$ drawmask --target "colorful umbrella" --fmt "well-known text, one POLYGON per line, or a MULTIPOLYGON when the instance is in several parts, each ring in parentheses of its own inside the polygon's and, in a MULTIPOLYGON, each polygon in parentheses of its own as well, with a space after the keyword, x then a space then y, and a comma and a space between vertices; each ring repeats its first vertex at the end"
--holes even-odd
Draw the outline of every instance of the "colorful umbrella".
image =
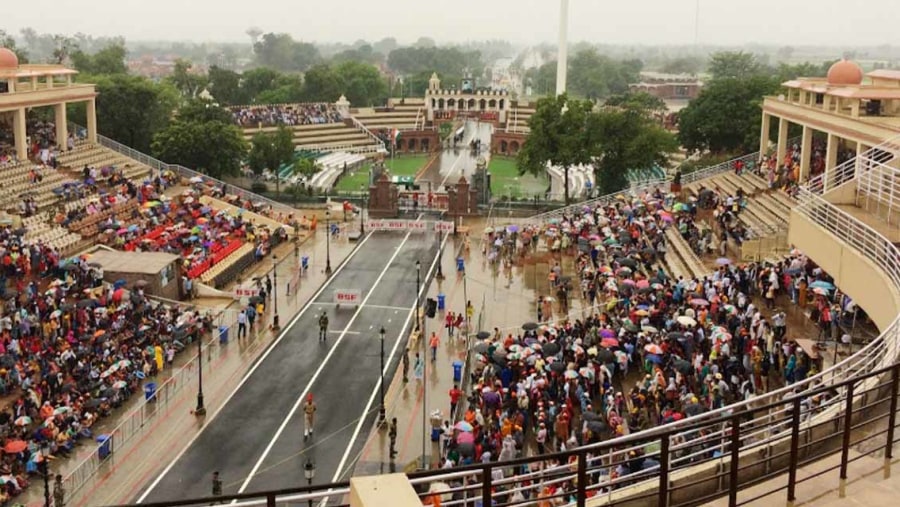
POLYGON ((690 317, 686 316, 680 316, 676 319, 679 324, 680 324, 687 327, 692 327, 696 325, 696 320, 690 317))
POLYGON ((474 430, 473 426, 469 423, 465 421, 459 421, 454 427, 454 428, 460 431, 467 432, 471 432, 474 430))
POLYGON ((600 343, 602 347, 618 347, 619 343, 618 339, 614 338, 603 338, 600 343))
POLYGON ((14 454, 22 452, 26 449, 28 445, 25 441, 21 440, 11 440, 4 446, 3 451, 10 454, 14 454))
POLYGON ((645 345, 644 349, 647 353, 651 354, 662 355, 664 352, 662 348, 659 345, 650 343, 652 344, 645 345))

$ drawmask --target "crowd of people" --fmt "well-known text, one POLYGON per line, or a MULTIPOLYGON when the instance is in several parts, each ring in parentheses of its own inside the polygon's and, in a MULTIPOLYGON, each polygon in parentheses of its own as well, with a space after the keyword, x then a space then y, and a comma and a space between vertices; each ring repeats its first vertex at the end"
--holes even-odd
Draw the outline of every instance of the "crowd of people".
MULTIPOLYGON (((834 300, 836 290, 830 278, 797 250, 782 262, 736 264, 721 258, 717 269, 701 279, 672 278, 658 263, 667 253, 665 230, 673 226, 689 241, 695 229, 696 203, 680 203, 658 191, 630 201, 620 201, 608 206, 590 206, 545 225, 487 229, 483 244, 489 260, 511 266, 518 257, 534 254, 541 239, 575 256, 575 272, 565 277, 558 262, 552 264, 548 276, 550 292, 540 295, 536 320, 553 324, 526 323, 521 330, 478 334, 467 408, 461 421, 454 426, 445 425, 444 467, 511 459, 533 451, 541 454, 569 449, 690 417, 759 395, 771 388, 804 380, 823 368, 816 350, 806 350, 788 334, 786 312, 775 304, 779 295, 809 309, 822 330, 818 337, 837 337, 842 309, 834 300), (576 296, 582 300, 582 314, 567 317, 568 302, 576 296)), ((628 475, 654 464, 637 453, 612 467, 611 477, 628 475)))
POLYGON ((287 126, 320 124, 340 122, 344 119, 332 103, 311 103, 309 104, 274 105, 244 106, 231 109, 234 121, 238 125, 245 128, 268 127, 283 125, 287 126))

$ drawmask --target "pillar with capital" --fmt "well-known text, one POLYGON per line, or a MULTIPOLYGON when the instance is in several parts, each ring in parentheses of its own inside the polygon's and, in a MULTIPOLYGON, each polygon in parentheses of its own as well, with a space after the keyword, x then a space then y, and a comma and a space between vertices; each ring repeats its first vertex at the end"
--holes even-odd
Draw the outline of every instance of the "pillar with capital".
POLYGON ((784 166, 787 147, 789 124, 785 118, 779 118, 779 123, 778 140, 776 154, 778 167, 780 168, 784 166))
POLYGON ((759 153, 761 158, 767 153, 769 145, 769 140, 771 125, 771 116, 763 110, 762 115, 762 120, 760 142, 759 153))
POLYGON ((66 104, 64 103, 54 105, 56 133, 56 142, 61 151, 65 151, 67 147, 68 132, 66 104))
POLYGON ((802 184, 808 179, 810 170, 810 165, 813 148, 812 142, 813 134, 813 129, 804 124, 802 133, 801 156, 799 179, 797 183, 802 184))
POLYGON ((835 135, 829 132, 827 139, 827 143, 825 165, 825 174, 823 178, 823 192, 828 191, 830 186, 829 181, 829 176, 833 176, 834 169, 837 165, 838 147, 839 138, 835 135))

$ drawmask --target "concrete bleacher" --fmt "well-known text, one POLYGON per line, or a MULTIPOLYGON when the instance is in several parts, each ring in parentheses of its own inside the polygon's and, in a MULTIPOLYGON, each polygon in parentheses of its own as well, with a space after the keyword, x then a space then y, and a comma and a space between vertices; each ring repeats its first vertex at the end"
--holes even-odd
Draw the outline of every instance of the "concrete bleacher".
POLYGON ((99 145, 87 143, 83 143, 76 146, 74 150, 60 154, 58 160, 60 165, 73 171, 81 171, 84 166, 91 166, 99 168, 112 167, 122 170, 124 177, 134 180, 139 180, 151 174, 151 168, 115 151, 99 145))
MULTIPOLYGON (((297 150, 304 150, 326 152, 338 150, 345 151, 375 151, 381 146, 369 134, 353 125, 341 122, 307 125, 300 125, 290 126, 293 136, 293 141, 297 150)), ((243 128, 244 138, 249 142, 255 133, 260 131, 267 132, 275 131, 279 127, 266 127, 262 128, 243 128)))
POLYGON ((61 186, 66 182, 71 180, 63 173, 48 167, 41 167, 39 171, 42 177, 41 181, 37 183, 31 183, 29 173, 34 164, 21 164, 0 170, 0 201, 5 209, 13 208, 21 201, 21 197, 26 193, 33 198, 40 210, 57 202, 60 197, 52 191, 61 186))
MULTIPOLYGON (((232 216, 236 216, 239 214, 245 219, 257 225, 262 225, 267 227, 273 231, 285 225, 277 221, 267 217, 250 211, 244 210, 226 202, 206 195, 199 196, 199 202, 204 205, 209 206, 215 210, 223 210, 227 212, 232 216)), ((289 227, 285 227, 288 234, 292 234, 293 230, 289 227)))
POLYGON ((336 152, 322 157, 316 160, 316 164, 322 168, 317 174, 312 177, 309 183, 312 187, 322 190, 327 190, 332 188, 343 173, 345 169, 349 169, 357 167, 367 159, 362 155, 350 153, 336 152))
POLYGON ((671 265, 673 263, 678 265, 678 271, 683 272, 686 278, 702 278, 710 273, 710 269, 706 267, 690 246, 676 229, 671 227, 666 230, 666 236, 669 247, 666 257, 666 261, 671 265))
POLYGON ((412 130, 422 128, 425 120, 425 112, 424 103, 420 106, 407 105, 401 106, 396 106, 388 110, 376 110, 372 108, 361 108, 352 113, 353 117, 355 118, 371 131, 375 131, 385 129, 412 130))
POLYGON ((528 122, 533 114, 536 112, 535 107, 531 105, 515 106, 509 111, 507 113, 507 120, 505 130, 509 132, 522 133, 526 134, 530 132, 530 127, 528 126, 528 122))
POLYGON ((48 215, 42 212, 22 219, 22 226, 26 231, 22 241, 27 245, 42 244, 51 246, 64 255, 70 254, 75 251, 84 244, 84 239, 81 235, 71 232, 64 228, 51 223, 48 219, 48 215))

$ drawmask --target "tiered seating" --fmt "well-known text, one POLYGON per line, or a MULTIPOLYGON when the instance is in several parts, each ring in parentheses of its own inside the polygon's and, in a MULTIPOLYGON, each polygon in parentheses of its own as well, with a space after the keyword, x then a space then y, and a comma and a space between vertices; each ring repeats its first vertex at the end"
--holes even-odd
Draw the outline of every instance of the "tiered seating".
POLYGON ((210 250, 210 255, 207 259, 191 268, 188 272, 187 276, 192 279, 200 277, 211 268, 219 264, 234 252, 241 248, 244 244, 242 241, 232 240, 223 245, 222 243, 217 243, 212 246, 210 250))
POLYGON ((666 235, 670 248, 665 260, 670 261, 669 257, 677 255, 680 259, 671 259, 672 262, 676 263, 681 262, 682 268, 688 277, 693 278, 701 278, 709 273, 710 269, 706 268, 688 244, 677 230, 673 228, 666 229, 666 235))
POLYGON ((531 105, 521 105, 514 108, 507 112, 507 117, 506 130, 510 132, 522 133, 526 134, 530 132, 530 128, 527 123, 535 112, 535 108, 531 105))
POLYGON ((311 178, 310 183, 312 187, 324 190, 332 188, 343 173, 344 167, 353 168, 365 161, 365 157, 361 155, 342 152, 337 152, 320 158, 315 162, 323 169, 311 178))
MULTIPOLYGON (((293 133, 293 141, 297 149, 322 151, 323 152, 352 149, 356 151, 375 150, 379 146, 367 133, 354 126, 349 126, 344 123, 327 123, 314 125, 298 125, 290 127, 293 133)), ((265 127, 261 129, 253 128, 247 128, 243 130, 244 138, 249 141, 256 132, 261 131, 268 132, 277 130, 277 127, 265 127)))
POLYGON ((10 207, 15 205, 21 200, 21 196, 26 193, 33 198, 39 209, 53 204, 59 200, 59 196, 52 192, 68 180, 65 175, 51 168, 45 167, 39 170, 42 177, 41 181, 37 183, 32 183, 29 174, 32 164, 23 165, 19 164, 11 169, 0 171, 0 190, 4 207, 10 207))
POLYGON ((100 168, 111 167, 121 170, 124 176, 129 179, 139 180, 144 178, 151 173, 151 168, 117 152, 99 145, 84 143, 76 146, 74 150, 60 154, 59 161, 61 165, 78 172, 86 165, 100 168))
POLYGON ((256 225, 263 225, 274 231, 281 227, 285 227, 285 225, 273 219, 254 212, 245 210, 221 200, 205 195, 199 197, 199 202, 216 210, 223 210, 228 212, 232 216, 236 216, 239 214, 247 221, 249 221, 256 225))
MULTIPOLYGON (((387 110, 377 110, 370 108, 360 108, 353 116, 371 130, 389 129, 408 130, 420 128, 424 122, 424 109, 414 108, 410 106, 399 108, 395 107, 387 110)), ((421 108, 425 108, 422 104, 421 108)))
POLYGON ((82 238, 79 234, 72 233, 62 227, 56 226, 49 226, 45 223, 38 228, 41 231, 24 240, 25 244, 30 245, 40 243, 54 247, 56 250, 64 254, 69 252, 82 242, 82 238))
MULTIPOLYGON (((204 283, 215 283, 217 279, 226 279, 231 280, 235 278, 253 262, 254 245, 247 243, 243 243, 236 249, 231 252, 224 258, 201 274, 199 279, 204 283)), ((216 283, 218 289, 221 287, 222 283, 216 283)))
POLYGON ((78 233, 86 237, 92 237, 101 232, 101 223, 105 221, 112 215, 119 224, 119 227, 126 227, 136 221, 132 218, 134 213, 140 207, 136 199, 131 199, 126 202, 121 204, 117 204, 110 208, 87 216, 79 220, 69 223, 68 227, 70 231, 78 233))

